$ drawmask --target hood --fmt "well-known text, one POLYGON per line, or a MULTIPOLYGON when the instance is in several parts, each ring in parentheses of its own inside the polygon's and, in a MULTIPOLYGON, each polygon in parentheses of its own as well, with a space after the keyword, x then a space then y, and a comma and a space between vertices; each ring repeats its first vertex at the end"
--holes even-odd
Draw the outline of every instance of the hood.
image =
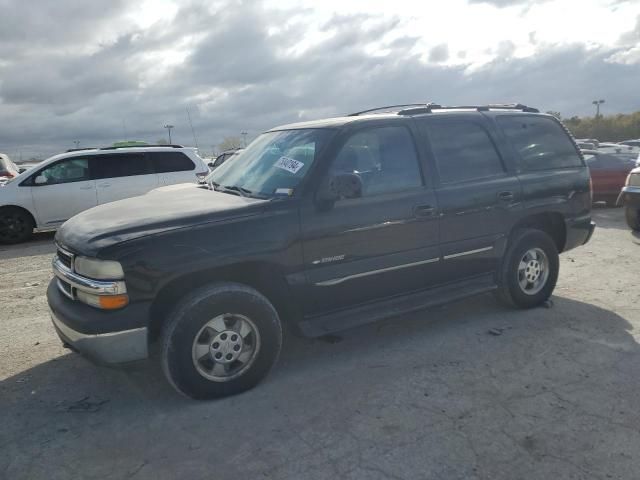
POLYGON ((258 207, 269 201, 212 191, 207 188, 193 184, 183 184, 159 188, 145 195, 105 204, 85 211, 73 217, 62 225, 56 235, 57 243, 73 252, 94 256, 99 250, 115 244, 154 234, 165 232, 193 225, 218 221, 239 216, 256 214, 262 210, 258 207))

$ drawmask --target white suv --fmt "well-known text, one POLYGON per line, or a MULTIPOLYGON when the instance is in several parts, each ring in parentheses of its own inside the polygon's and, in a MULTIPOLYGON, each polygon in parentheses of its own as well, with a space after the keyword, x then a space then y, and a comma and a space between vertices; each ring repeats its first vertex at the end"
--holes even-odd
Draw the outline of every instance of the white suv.
POLYGON ((92 207, 117 200, 144 194, 155 188, 178 183, 195 182, 205 177, 209 172, 207 165, 194 148, 175 146, 114 147, 71 151, 51 157, 35 167, 19 175, 0 187, 0 243, 17 243, 27 240, 35 230, 47 230, 54 229, 73 216, 92 207))

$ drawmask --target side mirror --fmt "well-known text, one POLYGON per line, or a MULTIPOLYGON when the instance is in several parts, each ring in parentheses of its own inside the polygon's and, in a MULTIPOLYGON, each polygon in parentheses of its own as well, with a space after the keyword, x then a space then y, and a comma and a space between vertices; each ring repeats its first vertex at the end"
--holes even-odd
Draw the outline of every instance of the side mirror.
POLYGON ((25 172, 27 169, 25 168, 19 168, 18 172, 20 173, 20 174, 25 172))
POLYGON ((362 182, 359 176, 353 173, 346 173, 329 177, 323 183, 318 192, 317 198, 322 204, 331 205, 336 201, 340 199, 357 198, 362 196, 362 182))
POLYGON ((35 177, 34 183, 37 185, 42 185, 47 183, 47 178, 43 175, 39 175, 35 177))

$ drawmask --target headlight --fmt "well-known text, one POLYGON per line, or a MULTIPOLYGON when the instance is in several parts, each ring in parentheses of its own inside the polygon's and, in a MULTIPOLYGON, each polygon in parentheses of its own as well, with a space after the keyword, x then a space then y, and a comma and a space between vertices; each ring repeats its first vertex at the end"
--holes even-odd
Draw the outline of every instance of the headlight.
POLYGON ((76 273, 89 278, 99 280, 115 280, 124 278, 124 273, 121 264, 115 261, 109 261, 90 258, 79 256, 75 258, 74 265, 76 273))
POLYGON ((630 186, 633 186, 640 187, 640 173, 632 173, 627 177, 627 181, 626 184, 630 186))

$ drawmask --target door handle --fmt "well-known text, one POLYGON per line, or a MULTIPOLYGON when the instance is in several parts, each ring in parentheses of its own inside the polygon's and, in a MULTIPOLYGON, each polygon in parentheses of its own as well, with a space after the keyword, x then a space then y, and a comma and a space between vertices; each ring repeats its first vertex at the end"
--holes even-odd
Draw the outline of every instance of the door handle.
POLYGON ((111 186, 111 184, 109 183, 102 183, 97 185, 102 188, 103 188, 111 186))
POLYGON ((419 205, 414 207, 414 212, 415 216, 420 217, 429 217, 434 215, 436 211, 436 208, 430 205, 419 205))
POLYGON ((83 186, 79 188, 82 190, 90 190, 94 188, 94 186, 92 185, 87 185, 89 186, 83 186))
POLYGON ((514 193, 511 191, 504 191, 499 193, 498 192, 498 197, 500 200, 507 201, 513 200, 514 196, 514 193))

